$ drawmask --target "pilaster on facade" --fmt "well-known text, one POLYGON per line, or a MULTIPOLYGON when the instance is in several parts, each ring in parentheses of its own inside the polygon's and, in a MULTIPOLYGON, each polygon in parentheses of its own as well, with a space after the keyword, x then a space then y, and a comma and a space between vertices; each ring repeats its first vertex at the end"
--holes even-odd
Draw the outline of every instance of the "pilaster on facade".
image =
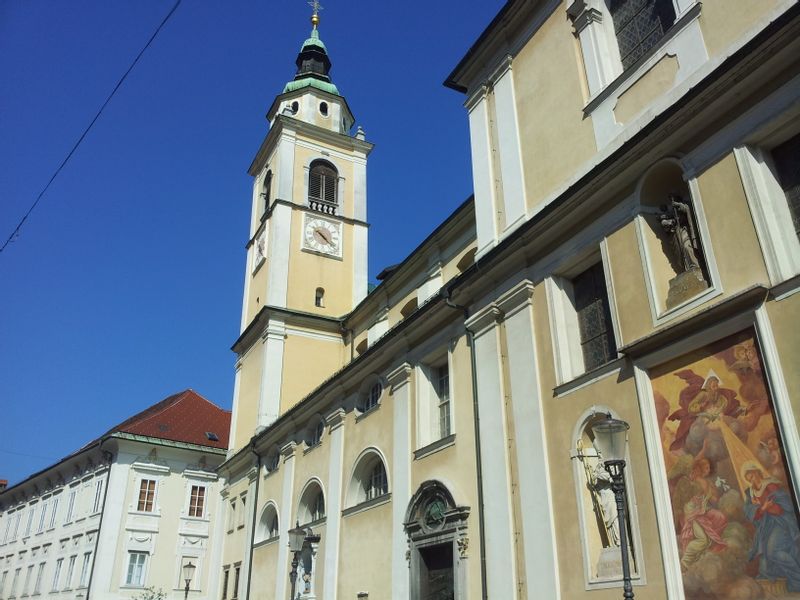
MULTIPOLYGON (((293 493, 295 474, 296 451, 298 444, 294 441, 289 441, 281 446, 280 453, 283 458, 281 492, 281 509, 282 519, 285 524, 289 524, 289 527, 281 527, 279 535, 279 546, 276 569, 277 573, 284 574, 289 572, 289 545, 288 530, 296 520, 296 514, 294 510, 293 493)), ((280 576, 276 578, 275 598, 286 598, 288 594, 286 586, 287 577, 280 576)))
POLYGON ((326 520, 326 550, 324 562, 324 589, 323 600, 336 600, 338 587, 342 506, 344 442, 344 424, 347 412, 342 408, 337 408, 325 418, 329 426, 329 439, 330 443, 328 473, 328 480, 326 520))
POLYGON ((258 409, 257 428, 267 427, 277 419, 280 413, 280 404, 283 374, 284 349, 286 336, 286 324, 281 320, 271 317, 268 322, 262 334, 262 340, 264 346, 258 409))
POLYGON ((504 327, 511 409, 506 416, 513 419, 514 439, 512 451, 517 467, 515 471, 518 485, 511 488, 519 491, 513 499, 517 509, 514 527, 524 551, 515 553, 517 557, 525 556, 518 580, 525 583, 526 597, 530 600, 542 597, 558 599, 560 595, 559 574, 556 559, 556 537, 553 500, 551 490, 543 404, 534 332, 533 298, 534 287, 531 281, 524 280, 498 298, 497 303, 504 313, 504 327), (542 507, 535 515, 523 509, 522 498, 525 506, 542 507))
POLYGON ((406 559, 407 541, 404 527, 406 508, 411 498, 411 411, 413 386, 409 385, 414 368, 408 362, 403 362, 387 374, 387 381, 391 389, 393 410, 392 493, 392 599, 397 600, 406 600, 409 596, 409 587, 408 564, 406 559))

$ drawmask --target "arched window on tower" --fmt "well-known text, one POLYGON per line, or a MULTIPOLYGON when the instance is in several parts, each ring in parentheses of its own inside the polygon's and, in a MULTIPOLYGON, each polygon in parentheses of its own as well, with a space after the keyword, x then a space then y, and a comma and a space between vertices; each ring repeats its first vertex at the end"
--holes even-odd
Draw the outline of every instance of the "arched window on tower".
POLYGON ((315 293, 315 307, 324 307, 324 298, 325 292, 324 288, 318 287, 315 293))
POLYGON ((337 204, 337 195, 338 173, 336 169, 330 163, 320 160, 316 160, 310 164, 308 195, 308 202, 311 209, 328 214, 336 214, 337 204))
POLYGON ((264 178, 261 192, 261 196, 263 199, 263 207, 262 214, 266 214, 271 200, 272 175, 272 171, 268 170, 264 178))

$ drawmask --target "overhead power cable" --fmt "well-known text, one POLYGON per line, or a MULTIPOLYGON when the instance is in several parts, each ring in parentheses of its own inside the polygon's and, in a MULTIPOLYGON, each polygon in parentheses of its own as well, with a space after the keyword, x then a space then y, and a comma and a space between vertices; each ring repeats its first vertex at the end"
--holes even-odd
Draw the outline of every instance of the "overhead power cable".
POLYGON ((182 0, 177 0, 150 37, 147 42, 118 81, 91 121, 85 129, 34 201, 0 249, 1 254, 8 245, 18 237, 22 227, 58 175, 76 151, 104 110, 145 52, 180 5, 182 0))

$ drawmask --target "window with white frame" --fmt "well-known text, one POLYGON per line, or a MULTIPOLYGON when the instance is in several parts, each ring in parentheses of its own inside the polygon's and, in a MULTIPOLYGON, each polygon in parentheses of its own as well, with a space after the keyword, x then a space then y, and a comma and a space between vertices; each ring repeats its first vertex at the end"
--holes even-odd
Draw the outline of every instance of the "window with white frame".
POLYGON ((17 539, 19 527, 22 515, 22 511, 20 510, 15 513, 14 525, 13 529, 12 540, 16 540, 17 539))
POLYGON ((450 380, 449 351, 444 354, 440 353, 424 361, 419 367, 418 402, 418 446, 423 447, 453 434, 452 421, 452 394, 450 380))
POLYGON ((2 543, 6 543, 8 541, 10 532, 11 532, 11 528, 12 522, 14 518, 13 514, 9 516, 7 513, 6 518, 6 524, 2 543))
POLYGON ((33 578, 34 565, 29 565, 26 570, 26 573, 22 591, 22 595, 25 596, 29 595, 30 586, 33 578))
POLYGON ((47 509, 48 504, 45 500, 41 502, 39 520, 37 528, 37 533, 44 531, 45 520, 47 509))
POLYGON ((247 502, 247 498, 245 494, 240 496, 240 504, 237 515, 237 528, 242 528, 245 526, 246 506, 247 502))
POLYGON ((15 598, 16 596, 17 589, 21 572, 21 568, 15 568, 14 574, 9 595, 9 598, 15 598))
POLYGON ((238 598, 238 594, 240 578, 240 565, 234 566, 234 579, 231 598, 234 600, 238 598))
POLYGON ((370 471, 364 483, 364 489, 365 499, 368 501, 384 495, 388 493, 388 485, 385 467, 381 461, 378 461, 370 471))
POLYGON ((33 591, 33 595, 37 595, 41 593, 41 586, 44 572, 46 563, 42 562, 38 564, 38 569, 34 585, 33 591))
POLYGON ((137 509, 140 512, 154 512, 154 504, 157 481, 150 479, 142 479, 140 482, 137 509))
POLYGON ((83 556, 83 560, 81 570, 79 582, 79 587, 87 587, 89 579, 92 554, 91 552, 85 552, 83 556))
POLYGON ((201 485, 192 485, 190 493, 188 513, 189 517, 203 517, 204 513, 206 487, 201 485))
POLYGON ((314 481, 307 485, 301 497, 298 513, 298 520, 303 524, 308 524, 325 518, 325 505, 324 494, 318 482, 314 481))
POLYGON ((617 358, 616 341, 611 313, 611 305, 602 262, 596 255, 583 261, 563 275, 550 277, 547 282, 548 300, 551 317, 551 331, 553 336, 560 383, 566 382, 586 372, 597 368, 617 358))
POLYGON ((316 417, 309 425, 306 430, 306 435, 305 442, 308 448, 314 447, 320 444, 324 433, 325 425, 325 421, 320 417, 316 417))
POLYGON ((133 551, 129 552, 129 557, 125 582, 126 585, 132 587, 143 587, 145 582, 145 572, 148 555, 146 552, 133 551))
POLYGON ((438 404, 439 428, 439 434, 440 438, 447 437, 451 432, 450 392, 449 373, 449 365, 445 363, 434 368, 434 382, 438 404))
POLYGON ((672 0, 607 0, 608 9, 612 19, 622 65, 624 70, 630 67, 649 50, 658 43, 675 20, 675 10, 672 0))
POLYGON ((77 559, 77 555, 73 555, 69 557, 68 562, 63 589, 66 590, 71 589, 72 585, 72 581, 74 574, 75 566, 77 559))
POLYGON ((359 402, 357 408, 362 413, 368 412, 378 407, 383 393, 383 387, 380 380, 377 380, 369 385, 368 389, 360 394, 359 402))
POLYGON ((351 507, 379 498, 388 494, 389 490, 387 473, 383 459, 376 449, 369 448, 358 458, 354 468, 352 477, 347 490, 347 505, 351 507))
POLYGON ((233 531, 236 523, 237 503, 236 498, 231 499, 228 505, 227 524, 227 530, 229 533, 233 531))
POLYGON ((675 23, 677 13, 685 10, 693 3, 686 0, 574 0, 569 3, 567 12, 573 23, 576 35, 579 39, 590 95, 594 96, 623 72, 637 64, 664 40, 667 32, 675 23))
POLYGON ((335 214, 336 209, 338 202, 337 195, 338 173, 333 165, 324 160, 314 160, 310 166, 309 176, 308 199, 309 205, 312 209, 329 214, 335 214))
POLYGON ((271 170, 268 170, 264 178, 262 185, 262 190, 260 194, 263 199, 262 209, 262 214, 265 214, 269 208, 269 206, 271 199, 271 194, 273 175, 271 170))
POLYGON ((276 447, 272 447, 267 453, 264 463, 265 468, 267 473, 271 473, 275 471, 279 468, 280 462, 280 450, 276 447))
POLYGON ((65 517, 65 523, 68 523, 72 521, 73 516, 75 508, 75 504, 77 495, 77 488, 72 488, 69 493, 67 509, 65 517))
POLYGON ((59 588, 61 571, 63 566, 63 558, 59 558, 56 562, 54 571, 53 576, 51 591, 56 592, 59 588))
POLYGON ((273 502, 268 502, 262 511, 256 531, 256 542, 260 542, 273 539, 279 536, 279 521, 277 509, 273 502))
POLYGON ((24 536, 30 535, 32 527, 33 520, 34 518, 35 506, 31 506, 28 512, 26 524, 24 532, 24 536))
POLYGON ((50 529, 54 528, 57 516, 57 512, 59 503, 59 497, 57 496, 53 498, 51 506, 51 515, 49 524, 48 528, 50 529))
POLYGON ((221 598, 223 600, 227 600, 228 596, 228 592, 230 573, 230 568, 224 568, 223 573, 222 583, 221 598))
POLYGON ((99 512, 102 504, 103 494, 103 479, 98 479, 95 483, 95 490, 92 508, 92 514, 99 512))
POLYGON ((8 574, 8 571, 4 571, 0 576, 0 598, 5 597, 4 595, 5 591, 5 586, 8 574))
POLYGON ((766 261, 772 283, 777 284, 800 273, 800 173, 800 134, 795 133, 786 139, 788 127, 781 127, 778 132, 755 144, 736 148, 734 152, 742 177, 746 195, 766 261))

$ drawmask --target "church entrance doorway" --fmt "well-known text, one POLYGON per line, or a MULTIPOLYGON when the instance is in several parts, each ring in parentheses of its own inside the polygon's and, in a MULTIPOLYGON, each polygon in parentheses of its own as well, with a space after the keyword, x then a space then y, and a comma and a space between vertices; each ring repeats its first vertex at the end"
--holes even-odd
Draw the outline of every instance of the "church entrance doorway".
POLYGON ((423 483, 410 501, 406 516, 405 529, 408 537, 409 551, 410 600, 467 600, 467 565, 469 544, 467 523, 470 507, 457 506, 449 490, 437 480, 423 483))

